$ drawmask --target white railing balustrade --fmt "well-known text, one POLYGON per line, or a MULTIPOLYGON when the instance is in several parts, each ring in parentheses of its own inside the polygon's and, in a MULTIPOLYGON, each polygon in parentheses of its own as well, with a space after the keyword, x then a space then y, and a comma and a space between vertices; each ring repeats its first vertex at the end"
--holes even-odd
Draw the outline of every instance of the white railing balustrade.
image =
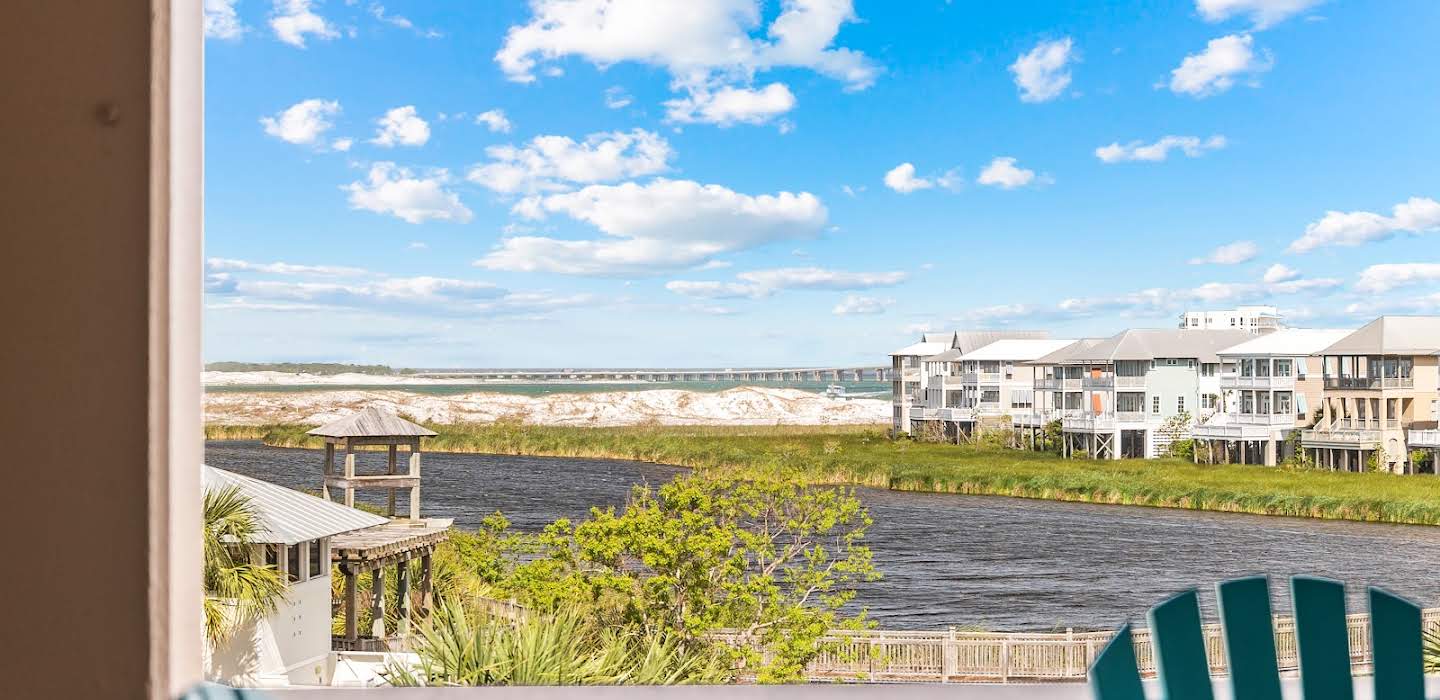
MULTIPOLYGON (((946 631, 833 631, 823 638, 824 650, 804 669, 807 681, 834 681, 980 683, 1084 681, 1096 656, 1113 634, 1109 632, 1015 633, 961 632, 953 629, 946 631)), ((1357 675, 1369 673, 1372 660, 1368 614, 1347 615, 1352 669, 1357 675)), ((1277 617, 1274 621, 1277 661, 1281 672, 1298 671, 1298 657, 1293 618, 1277 617)), ((1212 676, 1228 673, 1221 628, 1217 623, 1202 626, 1212 676)), ((1138 668, 1144 677, 1154 677, 1156 670, 1149 629, 1132 629, 1138 668)), ((1422 611, 1422 627, 1427 631, 1440 633, 1440 608, 1422 611)), ((737 646, 748 642, 737 631, 723 631, 710 635, 716 641, 737 646)))

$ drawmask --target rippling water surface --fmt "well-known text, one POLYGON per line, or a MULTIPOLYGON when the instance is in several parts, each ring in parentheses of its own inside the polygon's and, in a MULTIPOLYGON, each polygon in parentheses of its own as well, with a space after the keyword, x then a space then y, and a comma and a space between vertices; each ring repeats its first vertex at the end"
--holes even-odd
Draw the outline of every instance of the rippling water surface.
MULTIPOLYGON (((884 579, 866 587, 859 599, 884 628, 922 629, 966 624, 992 630, 1109 629, 1180 589, 1198 584, 1207 595, 1213 582, 1236 575, 1309 573, 1337 578, 1349 585, 1352 611, 1362 611, 1364 585, 1383 585, 1428 607, 1440 606, 1440 527, 1402 526, 1014 499, 860 489, 860 496, 876 521, 867 538, 884 579)), ((485 515, 500 509, 521 530, 534 531, 557 517, 583 518, 591 505, 621 505, 633 483, 664 483, 682 469, 632 461, 425 453, 422 495, 425 514, 455 518, 457 527, 474 528, 485 515)), ((321 451, 273 448, 249 441, 208 442, 207 463, 295 488, 318 490, 323 456, 321 451)), ((1276 596, 1276 607, 1283 610, 1286 596, 1276 596)), ((379 453, 360 457, 384 462, 379 453)))

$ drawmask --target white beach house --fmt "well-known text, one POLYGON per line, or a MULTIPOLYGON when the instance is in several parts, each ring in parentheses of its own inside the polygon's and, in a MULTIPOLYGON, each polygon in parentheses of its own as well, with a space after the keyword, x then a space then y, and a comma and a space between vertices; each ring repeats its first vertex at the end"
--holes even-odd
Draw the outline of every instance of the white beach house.
POLYGON ((334 536, 387 524, 385 518, 264 481, 202 465, 202 485, 207 492, 233 488, 249 500, 260 527, 254 538, 257 547, 252 560, 276 566, 289 585, 274 614, 241 626, 219 645, 206 649, 207 679, 229 685, 253 687, 329 684, 333 668, 331 622, 332 616, 331 541, 334 536))
MULTIPOLYGON (((1177 416, 1204 416, 1218 410, 1221 361, 1216 352, 1254 337, 1244 330, 1130 329, 1094 344, 1076 343, 1069 351, 1044 359, 1063 371, 1062 383, 1075 381, 1079 413, 1062 419, 1066 455, 1085 454, 1094 458, 1153 457, 1165 454, 1172 440, 1189 436, 1191 424, 1176 425, 1169 420, 1177 416)), ((1074 400, 1067 396, 1061 399, 1061 406, 1073 405, 1074 400)))
POLYGON ((1408 473, 1416 471, 1407 448, 1426 449, 1440 448, 1440 434, 1435 433, 1440 382, 1440 316, 1381 316, 1322 350, 1324 395, 1320 403, 1321 414, 1314 427, 1302 433, 1302 445, 1315 464, 1339 470, 1362 471, 1373 460, 1377 469, 1408 473))
POLYGON ((1348 330, 1316 329, 1280 329, 1218 352, 1224 368, 1219 379, 1222 410, 1194 429, 1196 462, 1255 464, 1273 466, 1292 457, 1295 443, 1289 439, 1296 430, 1309 427, 1313 421, 1314 408, 1319 408, 1323 392, 1319 353, 1352 332, 1348 330))
POLYGON ((1276 306, 1258 305, 1249 305, 1227 310, 1213 310, 1187 311, 1181 314, 1179 327, 1183 329, 1233 329, 1244 330, 1254 333, 1269 333, 1284 327, 1282 316, 1276 306))
POLYGON ((1027 363, 1074 342, 1066 339, 1024 338, 1003 338, 965 353, 956 348, 924 360, 927 374, 923 420, 932 420, 947 440, 956 441, 974 436, 978 431, 995 428, 1010 429, 1013 415, 1020 412, 1029 413, 1033 406, 1034 392, 1033 379, 1035 368, 1027 363))
POLYGON ((949 370, 944 367, 965 354, 997 340, 1030 338, 1036 339, 1049 337, 1047 331, 1007 330, 973 330, 938 333, 924 333, 919 342, 891 352, 892 366, 892 428, 895 434, 910 433, 921 428, 918 422, 938 419, 938 406, 926 407, 926 392, 932 376, 944 376, 949 370), (936 359, 943 354, 950 359, 936 359), (952 355, 951 349, 959 352, 952 355))

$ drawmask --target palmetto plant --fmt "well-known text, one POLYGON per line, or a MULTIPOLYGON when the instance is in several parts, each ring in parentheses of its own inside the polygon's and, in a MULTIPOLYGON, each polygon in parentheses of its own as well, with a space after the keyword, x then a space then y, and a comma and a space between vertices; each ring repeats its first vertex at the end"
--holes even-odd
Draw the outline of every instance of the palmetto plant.
POLYGON ((664 685, 726 682, 731 675, 718 654, 702 644, 682 642, 676 635, 665 633, 643 633, 634 629, 601 629, 582 612, 572 608, 552 614, 531 614, 517 620, 469 614, 454 600, 444 603, 420 628, 413 648, 421 660, 417 668, 394 660, 384 674, 396 686, 565 685, 664 685))
POLYGON ((256 514, 248 498, 234 487, 205 491, 203 502, 203 572, 205 632, 211 642, 223 641, 242 623, 273 611, 286 586, 285 581, 273 566, 251 562, 248 555, 259 527, 256 514))

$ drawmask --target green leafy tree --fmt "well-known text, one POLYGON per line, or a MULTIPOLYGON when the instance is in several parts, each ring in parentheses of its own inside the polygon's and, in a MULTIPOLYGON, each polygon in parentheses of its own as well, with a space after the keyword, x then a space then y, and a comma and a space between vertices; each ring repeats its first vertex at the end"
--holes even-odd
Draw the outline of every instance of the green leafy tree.
POLYGON ((793 473, 769 468, 758 474, 701 474, 681 477, 659 488, 637 487, 624 509, 594 509, 584 522, 560 520, 549 525, 534 543, 535 552, 518 564, 496 549, 483 553, 483 565, 503 588, 533 610, 587 609, 593 618, 615 627, 632 627, 644 634, 674 633, 688 644, 704 641, 720 630, 729 631, 731 660, 744 666, 764 683, 798 680, 805 664, 821 649, 822 638, 829 629, 867 625, 863 613, 846 618, 840 610, 853 600, 858 584, 880 578, 863 537, 872 520, 850 488, 811 485, 793 473))
POLYGON ((203 572, 205 633, 210 642, 224 641, 242 624, 274 611, 278 600, 285 591, 286 583, 274 567, 250 561, 255 535, 259 531, 258 519, 249 499, 234 487, 205 491, 203 498, 203 572))

